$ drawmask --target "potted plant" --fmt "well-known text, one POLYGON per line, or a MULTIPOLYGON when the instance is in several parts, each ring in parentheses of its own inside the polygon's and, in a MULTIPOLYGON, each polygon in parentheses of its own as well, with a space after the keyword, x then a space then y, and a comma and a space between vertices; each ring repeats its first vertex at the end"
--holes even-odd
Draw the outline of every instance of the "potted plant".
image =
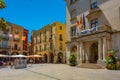
POLYGON ((117 62, 115 57, 116 51, 114 50, 110 50, 107 52, 106 63, 106 68, 110 70, 116 70, 117 69, 117 65, 116 62, 117 62))
POLYGON ((75 53, 71 53, 71 56, 70 54, 69 60, 70 66, 76 66, 77 62, 76 60, 77 58, 75 53))

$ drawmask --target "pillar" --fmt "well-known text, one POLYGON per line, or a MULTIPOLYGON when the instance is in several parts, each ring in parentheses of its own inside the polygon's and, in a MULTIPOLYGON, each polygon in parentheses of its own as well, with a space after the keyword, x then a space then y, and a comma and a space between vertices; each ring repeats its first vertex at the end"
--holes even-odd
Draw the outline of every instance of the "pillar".
POLYGON ((109 43, 111 43, 109 38, 108 40, 107 38, 107 50, 110 50, 111 48, 111 44, 109 43))
POLYGON ((98 41, 98 59, 99 61, 102 60, 102 41, 101 37, 98 41))
POLYGON ((83 59, 83 50, 82 52, 83 48, 83 42, 80 42, 80 63, 82 63, 83 59))
POLYGON ((86 63, 89 63, 89 44, 87 44, 86 47, 86 52, 85 56, 86 60, 86 63))
POLYGON ((106 37, 103 37, 103 60, 105 61, 106 54, 107 50, 107 45, 106 47, 107 42, 106 41, 106 37))
POLYGON ((70 45, 67 44, 66 53, 66 60, 67 64, 69 64, 69 60, 70 54, 70 45))
POLYGON ((79 51, 79 42, 77 45, 77 62, 79 65, 79 56, 80 58, 79 51))

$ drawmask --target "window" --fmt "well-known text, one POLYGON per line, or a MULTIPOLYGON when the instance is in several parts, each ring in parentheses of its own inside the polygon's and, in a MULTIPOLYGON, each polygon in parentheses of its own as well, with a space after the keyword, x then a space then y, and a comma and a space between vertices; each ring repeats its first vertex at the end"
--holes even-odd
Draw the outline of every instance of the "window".
POLYGON ((15 33, 18 34, 18 29, 17 30, 16 28, 15 33))
POLYGON ((62 30, 62 26, 60 26, 60 30, 62 30))
POLYGON ((2 46, 3 48, 7 47, 7 42, 6 41, 2 41, 2 46))
POLYGON ((52 50, 52 43, 50 43, 50 50, 52 50))
POLYGON ((50 35, 49 40, 50 43, 52 40, 52 35, 50 35))
POLYGON ((76 19, 76 9, 73 9, 71 12, 71 20, 76 19))
POLYGON ((41 53, 41 47, 40 45, 39 50, 41 53))
POLYGON ((51 26, 50 31, 52 34, 52 28, 51 26))
POLYGON ((37 45, 36 47, 36 53, 38 50, 37 45))
POLYGON ((91 20, 91 28, 99 27, 98 26, 98 19, 93 19, 95 20, 91 20))
POLYGON ((70 0, 70 5, 75 3, 77 0, 70 0))
POLYGON ((91 9, 97 8, 98 6, 97 0, 92 0, 91 3, 91 9))
POLYGON ((62 41, 63 40, 62 35, 61 33, 59 36, 59 40, 62 41))
POLYGON ((62 43, 60 43, 59 50, 62 50, 62 43))
POLYGON ((44 51, 46 51, 46 44, 44 44, 44 51))
POLYGON ((18 45, 16 44, 14 44, 14 49, 17 50, 18 49, 18 45))
POLYGON ((73 27, 71 30, 71 32, 72 36, 76 36, 76 27, 73 27))

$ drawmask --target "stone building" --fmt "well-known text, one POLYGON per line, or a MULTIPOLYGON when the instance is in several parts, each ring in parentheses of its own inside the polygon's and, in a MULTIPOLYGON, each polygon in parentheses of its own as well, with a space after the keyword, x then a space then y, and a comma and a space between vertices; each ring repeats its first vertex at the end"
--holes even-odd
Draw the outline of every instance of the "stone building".
POLYGON ((99 64, 104 65, 106 54, 107 56, 107 50, 113 49, 118 51, 116 54, 117 59, 120 59, 120 0, 65 0, 67 4, 66 9, 66 13, 67 17, 66 20, 67 40, 66 44, 67 48, 66 50, 67 62, 71 53, 75 52, 77 55, 77 63, 95 63, 99 64))
POLYGON ((15 55, 22 54, 27 55, 28 51, 27 52, 26 41, 28 44, 28 35, 27 37, 28 33, 28 30, 24 29, 24 27, 18 25, 8 22, 7 21, 8 29, 9 27, 8 34, 7 35, 9 39, 8 38, 9 43, 8 44, 10 47, 8 51, 9 53, 9 55, 15 55))
POLYGON ((38 54, 43 56, 42 59, 42 61, 46 62, 47 64, 47 62, 52 63, 65 63, 65 59, 66 45, 65 46, 66 38, 66 28, 65 24, 60 23, 58 22, 54 22, 54 23, 47 25, 39 30, 35 31, 32 32, 32 42, 33 46, 32 46, 33 48, 31 49, 34 49, 34 54, 38 54))
MULTIPOLYGON (((28 53, 26 42, 28 43, 28 35, 27 37, 28 33, 28 30, 27 30, 22 27, 12 23, 8 22, 6 22, 6 28, 1 28, 0 26, 0 55, 7 55, 5 56, 13 55, 17 55, 22 54, 27 55, 28 53), (24 36, 24 40, 23 38, 24 36)), ((9 61, 9 59, 11 58, 7 57, 0 56, 0 61, 4 61, 5 62, 9 61)))

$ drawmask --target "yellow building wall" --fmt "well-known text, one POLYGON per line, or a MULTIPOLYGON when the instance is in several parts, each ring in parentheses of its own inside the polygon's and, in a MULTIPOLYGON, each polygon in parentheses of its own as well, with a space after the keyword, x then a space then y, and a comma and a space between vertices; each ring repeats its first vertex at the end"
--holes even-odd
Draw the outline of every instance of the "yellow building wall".
MULTIPOLYGON (((49 63, 50 54, 51 52, 54 56, 54 63, 58 62, 57 61, 57 54, 60 52, 64 53, 63 54, 64 61, 65 59, 66 45, 65 43, 66 41, 66 25, 58 22, 54 22, 53 24, 46 26, 41 29, 37 31, 37 36, 39 36, 40 38, 40 33, 41 31, 41 41, 43 42, 35 44, 37 45, 38 49, 39 50, 41 44, 41 49, 42 47, 41 51, 36 52, 38 53, 36 54, 41 54, 43 57, 45 53, 46 55, 47 53, 48 61, 49 63), (50 44, 51 42, 49 40, 51 33, 52 35, 52 42, 53 46, 51 51, 50 49, 50 44), (60 41, 59 39, 59 35, 62 34, 62 39, 64 40, 60 41), (46 42, 44 42, 44 37, 45 37, 44 33, 46 30, 46 42), (62 50, 59 50, 60 43, 62 43, 62 50), (46 49, 44 52, 44 44, 46 44, 46 49), (60 30, 60 26, 62 26, 62 30, 60 30), (52 34, 51 31, 51 27, 52 29, 52 34)), ((39 39, 38 41, 40 41, 39 39)))
POLYGON ((66 25, 64 24, 62 24, 58 22, 56 22, 56 47, 58 51, 59 49, 60 43, 62 43, 62 51, 66 51, 66 46, 65 41, 66 43, 66 25), (59 35, 61 34, 62 35, 62 39, 64 40, 60 41, 59 39, 59 35), (62 26, 62 30, 60 30, 60 26, 62 26))

